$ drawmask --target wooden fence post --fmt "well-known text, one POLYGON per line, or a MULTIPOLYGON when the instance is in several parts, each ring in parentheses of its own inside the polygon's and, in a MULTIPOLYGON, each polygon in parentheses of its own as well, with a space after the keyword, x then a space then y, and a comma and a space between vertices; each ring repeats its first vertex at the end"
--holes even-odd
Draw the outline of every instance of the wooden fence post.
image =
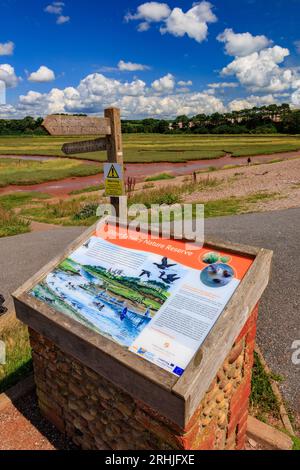
MULTIPOLYGON (((109 108, 105 110, 105 117, 110 120, 111 130, 111 134, 106 137, 107 141, 107 145, 108 163, 117 163, 123 166, 123 179, 124 177, 124 167, 123 152, 122 135, 121 124, 120 109, 116 108, 109 108)), ((110 197, 111 204, 115 207, 117 217, 121 216, 120 215, 120 197, 110 197)), ((123 183, 123 194, 125 197, 125 191, 124 180, 123 183)))

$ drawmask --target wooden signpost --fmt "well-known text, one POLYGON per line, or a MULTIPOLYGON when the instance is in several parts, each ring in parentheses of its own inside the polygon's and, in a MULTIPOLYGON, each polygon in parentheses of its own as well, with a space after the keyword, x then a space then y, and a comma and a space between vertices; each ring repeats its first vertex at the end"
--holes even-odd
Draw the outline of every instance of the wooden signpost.
POLYGON ((82 136, 95 135, 99 136, 97 139, 71 143, 67 143, 62 146, 62 151, 67 155, 71 155, 101 151, 107 151, 108 159, 109 163, 120 165, 122 177, 116 180, 117 184, 106 185, 110 190, 107 195, 110 197, 112 204, 115 208, 117 218, 120 214, 120 197, 125 196, 125 189, 123 177, 124 173, 123 166, 123 154, 120 110, 116 108, 109 108, 105 110, 105 115, 103 118, 95 117, 64 115, 51 115, 45 118, 43 125, 50 135, 55 136, 82 136), (116 190, 114 195, 114 187, 116 190))
POLYGON ((83 116, 61 115, 51 115, 46 117, 43 123, 43 125, 50 135, 61 136, 91 135, 107 135, 111 134, 110 122, 109 118, 105 119, 106 118, 91 117, 83 116))

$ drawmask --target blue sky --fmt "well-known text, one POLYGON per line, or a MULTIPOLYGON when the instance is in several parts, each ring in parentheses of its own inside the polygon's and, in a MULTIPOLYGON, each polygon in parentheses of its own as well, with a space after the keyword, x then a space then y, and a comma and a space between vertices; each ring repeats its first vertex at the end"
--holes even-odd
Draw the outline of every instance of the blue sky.
POLYGON ((288 102, 300 108, 300 33, 299 28, 300 0, 218 0, 194 2, 187 0, 170 0, 166 2, 73 0, 62 2, 35 0, 0 0, 1 14, 0 45, 0 80, 6 84, 7 94, 6 105, 0 106, 0 117, 17 117, 29 114, 36 115, 58 112, 77 112, 100 113, 105 106, 114 105, 122 107, 124 117, 173 117, 177 114, 188 114, 232 110, 275 102, 288 102))

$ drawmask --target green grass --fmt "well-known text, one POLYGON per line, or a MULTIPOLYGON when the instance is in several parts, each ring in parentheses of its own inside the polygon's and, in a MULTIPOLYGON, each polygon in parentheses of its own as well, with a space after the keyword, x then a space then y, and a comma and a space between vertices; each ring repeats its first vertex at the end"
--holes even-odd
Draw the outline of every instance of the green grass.
POLYGON ((89 226, 97 221, 96 210, 99 204, 99 198, 96 196, 91 196, 87 197, 81 196, 83 197, 66 200, 61 200, 56 203, 48 203, 34 207, 23 208, 20 213, 23 217, 40 222, 45 223, 67 226, 89 226))
POLYGON ((293 442, 293 450, 298 451, 300 451, 300 438, 296 436, 290 436, 293 442))
MULTIPOLYGON (((96 212, 96 208, 100 202, 98 195, 92 196, 84 196, 67 200, 62 200, 56 203, 48 203, 41 205, 36 204, 35 207, 23 208, 20 214, 25 217, 40 222, 68 226, 77 225, 84 226, 88 226, 97 221, 96 212)), ((157 188, 143 191, 134 194, 129 200, 129 204, 143 204, 148 207, 153 204, 167 204, 171 205, 181 202, 184 194, 189 194, 194 191, 198 191, 221 184, 222 180, 218 180, 214 178, 209 177, 203 179, 197 183, 186 183, 183 185, 157 188)))
POLYGON ((66 178, 95 175, 101 172, 101 170, 98 166, 84 163, 75 160, 65 159, 56 159, 42 162, 6 159, 0 159, 0 187, 5 187, 9 185, 32 185, 50 181, 54 181, 66 178))
POLYGON ((19 322, 0 333, 0 338, 6 345, 6 365, 0 365, 0 393, 2 393, 6 390, 14 385, 22 378, 30 373, 32 369, 31 352, 29 341, 27 328, 19 322))
POLYGON ((29 204, 34 204, 38 203, 42 200, 47 200, 50 196, 46 194, 38 192, 20 192, 18 193, 11 194, 0 196, 0 206, 4 207, 7 210, 18 208, 24 205, 29 204))
POLYGON ((5 237, 17 235, 26 233, 30 231, 30 224, 31 223, 19 216, 19 214, 15 213, 14 209, 23 207, 29 204, 32 205, 36 205, 48 198, 49 196, 46 194, 36 192, 20 192, 18 193, 0 196, 0 238, 5 237))
POLYGON ((250 401, 251 401, 252 412, 262 421, 266 421, 268 415, 271 415, 277 419, 280 419, 279 405, 271 386, 270 379, 271 378, 265 371, 257 353, 254 353, 255 357, 252 379, 252 389, 250 401))
POLYGON ((104 190, 104 185, 102 184, 98 184, 100 185, 95 185, 84 188, 83 189, 75 190, 69 193, 69 195, 79 195, 87 193, 96 192, 102 190, 104 190))
POLYGON ((10 211, 6 209, 0 205, 0 238, 12 236, 26 233, 30 231, 30 223, 27 221, 25 221, 17 215, 10 211))
MULTIPOLYGON (((237 215, 250 212, 255 211, 255 205, 260 202, 265 202, 273 199, 279 196, 275 193, 270 193, 260 192, 244 197, 240 198, 234 197, 205 202, 199 201, 198 200, 198 204, 204 204, 205 208, 205 218, 228 216, 237 215)), ((196 209, 194 207, 194 212, 196 209)))
MULTIPOLYGON (((66 226, 89 226, 97 221, 96 210, 100 202, 98 197, 96 196, 84 196, 67 200, 62 200, 56 203, 49 203, 23 208, 20 213, 23 217, 40 222, 66 226)), ((214 178, 208 177, 195 183, 187 182, 182 185, 175 186, 163 186, 159 188, 149 189, 134 193, 128 200, 129 206, 136 204, 141 204, 148 208, 155 204, 164 204, 171 205, 183 203, 185 195, 215 187, 222 184, 222 180, 214 178)), ((275 193, 266 193, 262 192, 239 198, 234 197, 205 202, 205 218, 235 215, 248 212, 254 211, 257 203, 267 201, 279 196, 275 193)), ((197 201, 198 204, 203 204, 203 201, 197 201)), ((196 207, 194 207, 194 217, 196 213, 196 207)))
POLYGON ((209 176, 199 180, 195 183, 190 180, 181 185, 163 186, 162 187, 148 190, 144 190, 143 192, 139 192, 132 195, 129 200, 129 204, 142 204, 149 208, 154 204, 166 204, 170 205, 175 204, 182 202, 184 195, 191 194, 194 192, 200 191, 211 188, 216 187, 221 184, 222 184, 222 180, 209 176))
POLYGON ((162 173, 162 174, 151 176, 144 180, 147 182, 152 182, 156 181, 165 180, 173 179, 176 177, 167 173, 162 173))
MULTIPOLYGON (((124 150, 125 162, 135 163, 152 162, 185 162, 190 160, 209 159, 215 159, 223 156, 225 152, 231 153, 235 156, 252 156, 260 154, 270 154, 291 151, 300 150, 300 136, 274 135, 241 135, 237 136, 229 135, 186 135, 134 134, 124 134, 124 150)), ((63 143, 84 140, 90 137, 53 137, 47 136, 29 137, 0 137, 0 155, 47 155, 64 156, 61 150, 63 143)), ((101 152, 90 153, 74 156, 80 159, 90 159, 102 162, 106 161, 106 152, 101 152)))

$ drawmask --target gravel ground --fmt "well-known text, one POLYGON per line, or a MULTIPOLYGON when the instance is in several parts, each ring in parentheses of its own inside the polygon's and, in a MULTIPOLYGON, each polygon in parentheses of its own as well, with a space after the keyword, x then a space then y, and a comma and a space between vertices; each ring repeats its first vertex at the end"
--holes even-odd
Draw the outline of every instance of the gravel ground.
MULTIPOLYGON (((295 159, 277 163, 256 165, 248 167, 243 167, 217 171, 209 173, 209 177, 213 179, 222 180, 221 184, 214 187, 210 187, 198 192, 197 191, 185 198, 185 202, 204 202, 233 197, 243 197, 260 192, 277 193, 279 197, 273 200, 261 203, 255 205, 255 210, 274 210, 291 208, 300 206, 300 159, 295 159)), ((155 187, 175 185, 179 183, 183 184, 187 181, 187 177, 180 177, 172 180, 156 182, 155 187)), ((207 179, 207 174, 198 175, 198 179, 207 179)))
POLYGON ((5 408, 0 415, 0 450, 70 450, 75 449, 74 445, 54 428, 49 422, 44 419, 40 413, 36 397, 34 393, 26 396, 5 408))

